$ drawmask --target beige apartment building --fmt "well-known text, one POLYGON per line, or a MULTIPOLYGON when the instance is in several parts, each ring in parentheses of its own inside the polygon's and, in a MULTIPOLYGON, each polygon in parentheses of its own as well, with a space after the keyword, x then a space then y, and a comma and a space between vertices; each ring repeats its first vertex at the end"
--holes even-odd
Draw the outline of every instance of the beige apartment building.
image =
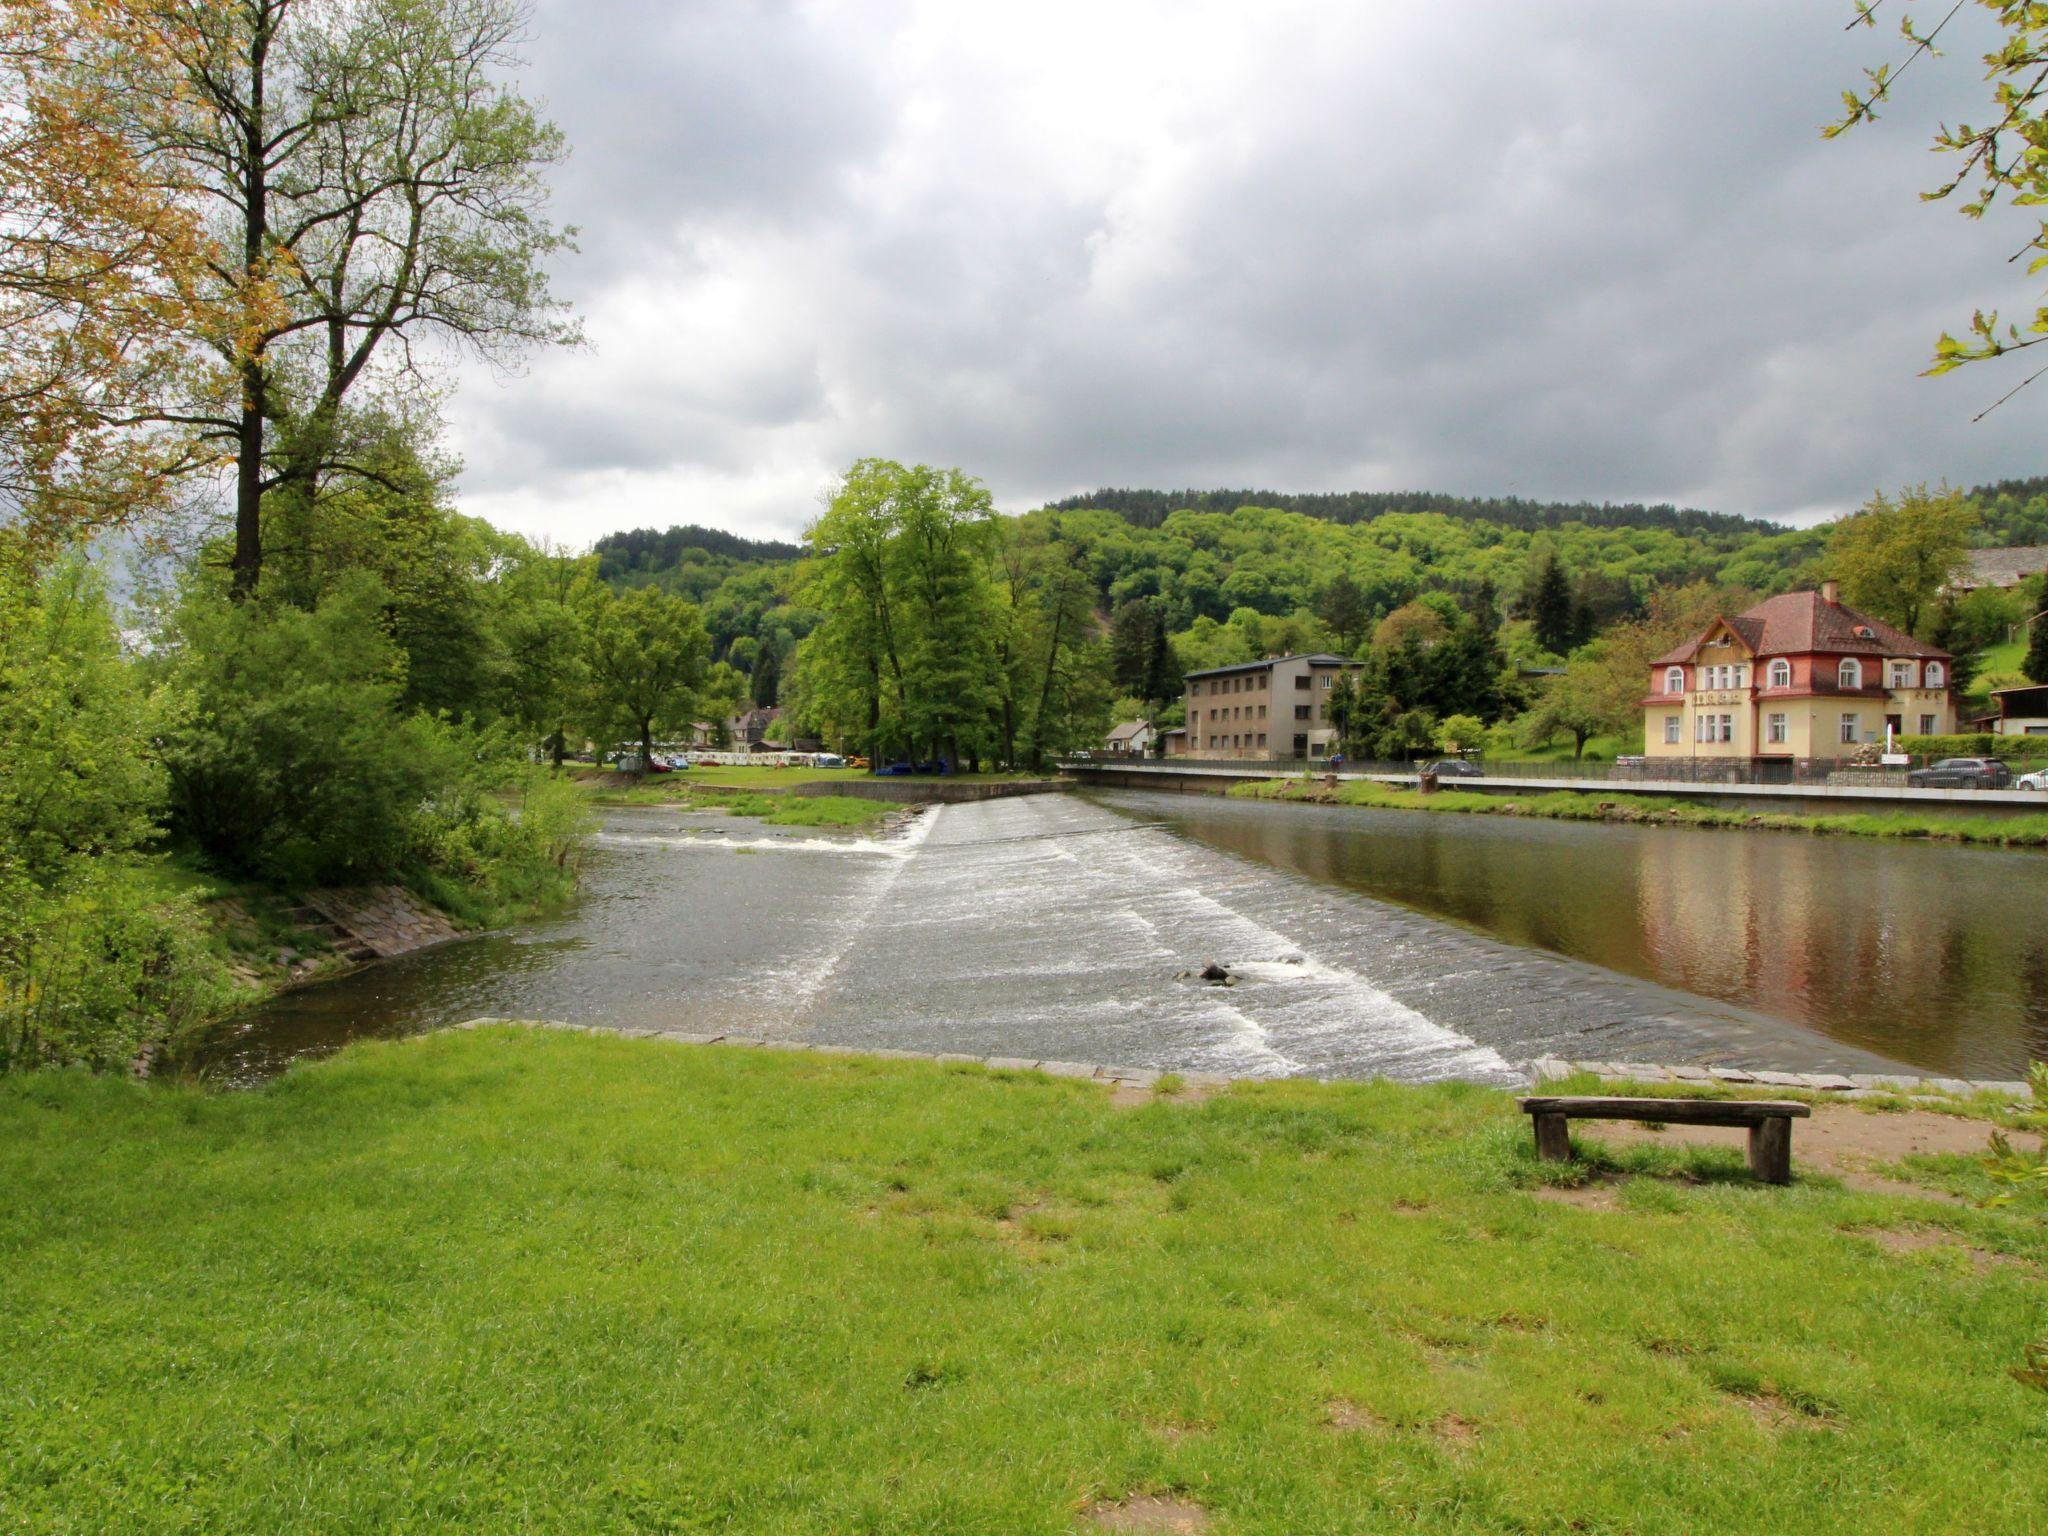
POLYGON ((1335 752, 1338 734, 1327 711, 1336 678, 1362 664, 1326 653, 1279 657, 1191 673, 1185 677, 1186 756, 1195 759, 1259 759, 1306 760, 1326 757, 1335 752))
POLYGON ((1701 634, 1652 663, 1645 712, 1645 754, 1650 759, 1790 765, 1840 759, 1896 736, 1947 734, 1957 729, 1950 655, 1840 603, 1833 581, 1818 590, 1773 597, 1731 618, 1716 619, 1701 634))

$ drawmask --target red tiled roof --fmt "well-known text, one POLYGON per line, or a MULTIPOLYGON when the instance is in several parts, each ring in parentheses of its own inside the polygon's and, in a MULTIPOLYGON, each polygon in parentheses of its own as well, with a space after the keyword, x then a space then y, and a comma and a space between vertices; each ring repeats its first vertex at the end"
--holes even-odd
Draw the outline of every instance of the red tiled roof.
MULTIPOLYGON (((1863 614, 1840 603, 1829 603, 1815 590, 1770 597, 1732 619, 1722 621, 1741 638, 1753 655, 1761 657, 1811 653, 1856 654, 1948 660, 1951 653, 1922 643, 1878 619, 1863 614)), ((1691 661, 1714 626, 1709 626, 1688 642, 1654 661, 1654 667, 1691 661)))

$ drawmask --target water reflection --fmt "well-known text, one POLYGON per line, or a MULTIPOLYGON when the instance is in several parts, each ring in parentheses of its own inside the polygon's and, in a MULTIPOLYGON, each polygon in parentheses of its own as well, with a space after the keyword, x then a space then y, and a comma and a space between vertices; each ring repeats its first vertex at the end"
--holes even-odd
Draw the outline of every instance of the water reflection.
POLYGON ((1804 835, 1584 824, 1225 801, 1198 797, 1111 795, 1103 803, 1171 821, 1184 834, 1234 852, 1480 928, 1492 934, 1778 1017, 1928 1070, 1967 1076, 2014 1076, 2048 1047, 2048 854, 1804 835))

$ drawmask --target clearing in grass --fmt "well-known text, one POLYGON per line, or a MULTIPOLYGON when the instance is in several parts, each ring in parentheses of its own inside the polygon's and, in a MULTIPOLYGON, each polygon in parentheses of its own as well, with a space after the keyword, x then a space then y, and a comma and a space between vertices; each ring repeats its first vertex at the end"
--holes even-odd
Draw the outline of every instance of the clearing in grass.
POLYGON ((1630 1147, 1574 1165, 1538 1165, 1510 1098, 1478 1087, 1276 1083, 1118 1108, 1098 1084, 971 1068, 487 1028, 352 1050, 256 1091, 228 1095, 55 1073, 0 1083, 0 1505, 18 1530, 427 1530, 1062 1533, 1171 1508, 1217 1532, 2015 1532, 2037 1527, 2045 1398, 2007 1374, 2039 1332, 2048 1235, 2037 1190, 1998 1210, 1932 1199, 1993 1193, 1976 1161, 1952 1154, 1915 1167, 1930 1197, 1859 1192, 1804 1170, 1790 1189, 1751 1184, 1735 1151, 1630 1147), (1575 1180, 1601 1197, 1587 1209, 1538 1198, 1575 1180))

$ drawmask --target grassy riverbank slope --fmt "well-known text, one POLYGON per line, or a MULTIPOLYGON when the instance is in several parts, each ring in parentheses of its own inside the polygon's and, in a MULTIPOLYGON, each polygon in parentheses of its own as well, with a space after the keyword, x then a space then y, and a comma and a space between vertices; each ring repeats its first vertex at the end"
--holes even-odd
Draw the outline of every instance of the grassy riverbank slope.
POLYGON ((1232 797, 1457 814, 1520 816, 1557 820, 1622 822, 1718 828, 1798 831, 1818 834, 1923 839, 2009 847, 2048 847, 2048 814, 2034 813, 1965 817, 1905 811, 1819 814, 1763 811, 1606 790, 1593 793, 1562 791, 1513 795, 1443 789, 1429 795, 1377 782, 1346 780, 1330 788, 1317 779, 1296 777, 1245 782, 1226 791, 1232 797))
MULTIPOLYGON (((259 1090, 228 1095, 55 1073, 0 1084, 0 1505, 10 1529, 871 1532, 1066 1532, 1091 1503, 1162 1493, 1201 1507, 1213 1532, 1785 1532, 2023 1530, 2038 1516, 2045 1402, 2005 1374, 2037 1331, 2048 1240, 2038 1202, 1995 1212, 1802 1180, 1787 1190, 1749 1185, 1734 1154, 1633 1148, 1612 1210, 1546 1200, 1544 1179, 1585 1174, 1534 1163, 1525 1122, 1504 1095, 1469 1087, 1278 1084, 1121 1109, 1095 1084, 950 1066, 488 1029, 352 1050, 259 1090), (1871 1233, 1942 1232, 1952 1246, 1889 1252, 1871 1233)), ((1972 1193, 1988 1187, 1957 1158, 1926 1177, 1972 1193)))

